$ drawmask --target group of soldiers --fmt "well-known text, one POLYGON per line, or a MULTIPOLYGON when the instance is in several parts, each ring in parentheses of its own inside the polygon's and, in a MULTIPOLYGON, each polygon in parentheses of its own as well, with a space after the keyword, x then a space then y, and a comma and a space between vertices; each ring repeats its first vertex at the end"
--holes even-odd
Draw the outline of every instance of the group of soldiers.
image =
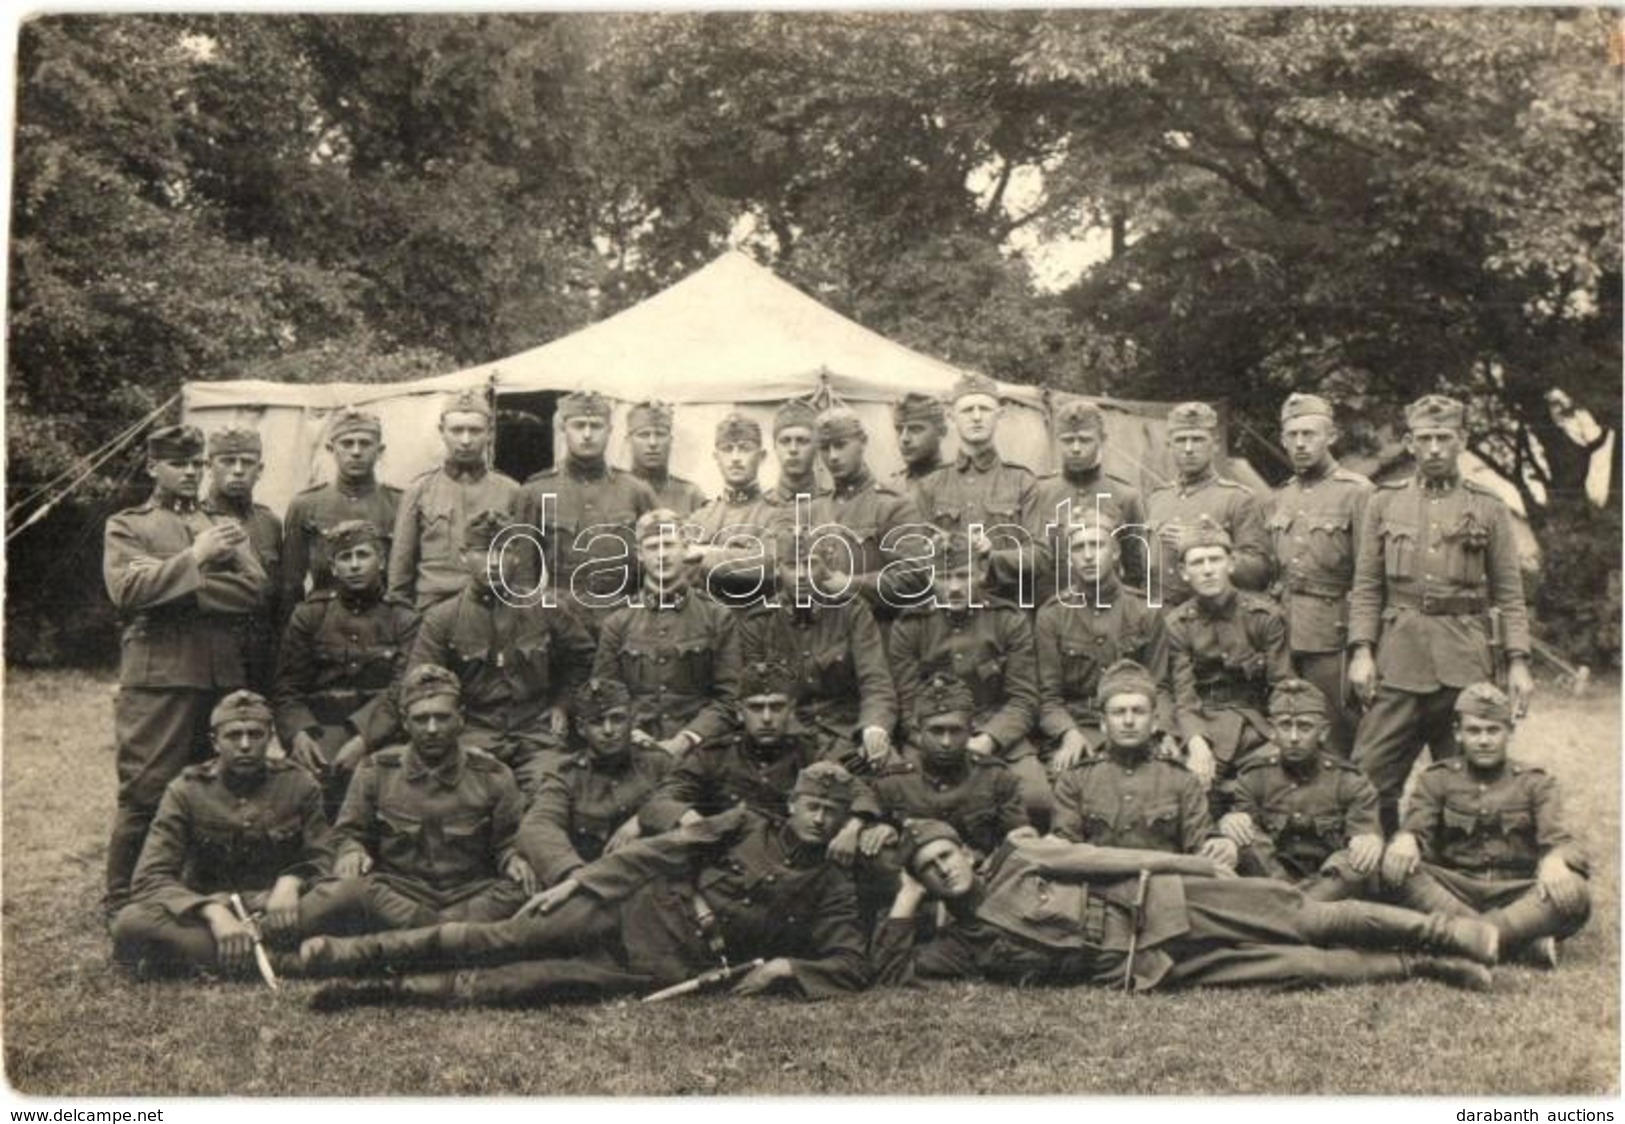
POLYGON ((1040 478, 999 454, 997 385, 972 374, 945 401, 911 394, 893 409, 905 470, 884 483, 868 468, 866 426, 854 411, 788 402, 771 424, 779 483, 757 479, 770 447, 756 421, 731 413, 714 434, 723 493, 711 500, 670 471, 672 408, 651 400, 630 409, 631 470, 610 466, 611 404, 589 391, 558 400, 564 456, 522 485, 490 467, 493 417, 483 395, 459 394, 439 417, 445 460, 401 492, 376 479, 384 434, 375 416, 342 410, 327 429, 336 478, 296 496, 282 521, 252 498, 265 450, 252 429, 163 428, 147 441, 153 497, 107 522, 105 582, 126 623, 115 726, 119 787, 105 898, 117 958, 146 971, 390 973, 387 992, 448 1001, 523 1001, 660 988, 692 978, 818 996, 935 975, 1070 979, 1149 989, 1162 984, 1308 983, 1422 977, 1482 988, 1498 960, 1556 964, 1556 943, 1588 918, 1587 861, 1564 825, 1556 780, 1507 752, 1530 695, 1527 622, 1507 510, 1457 471, 1465 421, 1460 403, 1428 395, 1405 413, 1416 477, 1380 488, 1336 464, 1331 404, 1293 393, 1280 412, 1294 477, 1266 498, 1214 472, 1218 416, 1201 402, 1171 409, 1167 433, 1176 480, 1145 495, 1102 468, 1105 418, 1092 403, 1066 403, 1055 414, 1058 472, 1040 478), (1424 746, 1433 758, 1399 813, 1405 781, 1424 746))

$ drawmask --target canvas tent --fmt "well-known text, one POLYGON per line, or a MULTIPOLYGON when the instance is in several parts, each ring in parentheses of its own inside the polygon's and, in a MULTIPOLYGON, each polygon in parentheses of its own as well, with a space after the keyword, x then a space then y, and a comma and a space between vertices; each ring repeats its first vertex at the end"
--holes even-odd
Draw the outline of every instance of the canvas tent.
MULTIPOLYGON (((675 408, 673 470, 715 495, 721 481, 710 456, 715 423, 735 408, 760 420, 768 434, 773 410, 790 398, 847 404, 859 413, 870 431, 869 464, 883 478, 901 466, 890 419, 890 404, 910 391, 943 396, 963 372, 950 364, 914 351, 845 318, 740 253, 730 252, 638 305, 556 340, 498 361, 440 376, 387 384, 328 383, 288 384, 249 380, 187 383, 183 389, 183 417, 207 431, 234 424, 256 427, 265 439, 267 466, 256 497, 279 512, 297 490, 329 478, 333 467, 322 451, 323 430, 333 412, 349 405, 375 412, 382 418, 387 449, 380 476, 401 486, 437 463, 442 453, 435 432, 440 406, 465 387, 488 387, 497 401, 497 464, 520 477, 553 463, 553 408, 561 392, 592 388, 616 401, 615 431, 608 454, 613 464, 629 464, 624 416, 632 403, 655 396, 675 408)), ((1106 467, 1145 486, 1167 478, 1162 456, 1165 404, 1097 399, 1107 418, 1106 467)), ((1037 387, 1000 383, 1006 411, 998 439, 1003 455, 1041 472, 1051 469, 1050 413, 1062 398, 1037 387)), ((1239 459, 1228 470, 1256 488, 1263 484, 1239 459)), ((777 475, 770 463, 762 475, 769 485, 777 475)))

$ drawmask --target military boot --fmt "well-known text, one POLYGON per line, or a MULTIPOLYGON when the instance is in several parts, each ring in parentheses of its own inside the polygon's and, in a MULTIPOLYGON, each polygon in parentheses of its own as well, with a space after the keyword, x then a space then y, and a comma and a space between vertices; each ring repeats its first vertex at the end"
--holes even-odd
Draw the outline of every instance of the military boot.
POLYGON ((1569 935, 1581 928, 1589 914, 1589 909, 1575 917, 1565 916, 1537 892, 1530 892, 1509 905, 1485 912, 1483 918, 1498 930, 1505 957, 1549 968, 1556 967, 1555 938, 1569 935))
POLYGON ((1436 980, 1458 988, 1479 991, 1489 991, 1492 985, 1492 973, 1484 965, 1462 958, 1446 956, 1419 956, 1400 954, 1409 977, 1436 980))
POLYGON ((1475 918, 1426 914, 1393 906, 1355 901, 1329 903, 1307 901, 1302 909, 1304 934, 1312 943, 1348 947, 1432 952, 1448 956, 1463 956, 1478 963, 1493 966, 1498 960, 1499 938, 1494 926, 1475 918))
POLYGON ((1458 917, 1478 917, 1478 911, 1460 899, 1426 870, 1418 869, 1393 891, 1393 901, 1403 907, 1420 912, 1441 914, 1458 917))
POLYGON ((364 1006, 419 1006, 442 1007, 456 1005, 465 999, 456 985, 456 979, 462 973, 438 972, 411 975, 385 980, 362 983, 337 982, 324 985, 313 994, 310 1000, 310 1009, 321 1012, 331 1012, 364 1006))
POLYGON ((380 974, 390 968, 435 963, 441 958, 440 931, 438 925, 422 928, 349 937, 316 936, 303 941, 299 953, 303 974, 310 979, 346 975, 359 976, 380 974))

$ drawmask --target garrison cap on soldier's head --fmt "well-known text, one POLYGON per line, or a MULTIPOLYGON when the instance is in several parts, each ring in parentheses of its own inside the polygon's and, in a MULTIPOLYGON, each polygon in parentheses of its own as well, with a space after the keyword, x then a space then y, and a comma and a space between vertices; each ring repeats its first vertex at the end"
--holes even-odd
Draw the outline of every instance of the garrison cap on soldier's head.
POLYGON ((1218 415, 1211 406, 1199 401, 1180 403, 1169 410, 1167 418, 1167 430, 1170 435, 1177 431, 1190 429, 1217 430, 1219 423, 1218 415))
POLYGON ((234 426, 212 432, 207 437, 207 455, 211 457, 226 455, 243 454, 261 455, 263 451, 263 444, 259 434, 255 429, 234 426))
POLYGON ((1511 699, 1491 682, 1478 682, 1463 688, 1458 695, 1454 707, 1456 714, 1503 722, 1510 725, 1514 720, 1511 699))
POLYGON ((323 532, 323 539, 331 554, 335 556, 342 552, 364 543, 378 545, 382 544, 382 534, 376 524, 368 520, 345 520, 323 532))
POLYGON ((1233 552, 1233 541, 1228 532, 1204 512, 1194 524, 1183 529, 1179 537, 1179 555, 1182 560, 1192 549, 1219 546, 1233 552))
POLYGON ((432 664, 417 664, 403 676, 399 693, 400 705, 403 710, 424 699, 432 697, 447 696, 460 700, 461 684, 457 676, 448 669, 432 664))
POLYGON ((657 508, 640 515, 634 526, 634 540, 640 544, 647 538, 662 536, 667 533, 664 528, 669 527, 674 535, 682 525, 682 518, 670 508, 657 508))
POLYGON ((582 723, 596 721, 610 710, 629 707, 631 702, 630 690, 619 680, 594 676, 589 678, 572 692, 570 698, 570 712, 573 718, 582 723))
POLYGON ((1062 404, 1056 412, 1056 434, 1080 431, 1092 431, 1098 433, 1104 433, 1104 416, 1099 407, 1092 403, 1075 399, 1062 404))
POLYGON ((946 422, 946 409, 942 400, 937 397, 916 392, 910 392, 893 404, 892 410, 894 426, 900 427, 909 422, 922 422, 944 427, 946 422))
POLYGON ((1149 670, 1138 662, 1127 658, 1116 661, 1102 672, 1096 688, 1096 704, 1103 706, 1113 697, 1123 694, 1139 694, 1153 700, 1157 693, 1157 683, 1149 670))
POLYGON ((775 438, 786 428, 801 428, 816 429, 817 419, 817 412, 806 400, 792 399, 781 405, 774 415, 773 424, 773 433, 775 438))
POLYGON ((636 432, 643 428, 671 429, 673 420, 673 411, 670 405, 649 398, 636 404, 628 412, 628 432, 636 432))
POLYGON ((1289 395, 1281 405, 1280 420, 1284 423, 1299 417, 1310 416, 1318 416, 1333 417, 1333 410, 1330 403, 1323 397, 1312 394, 1295 392, 1289 395))
POLYGON ((203 455, 205 447, 204 436, 198 428, 188 425, 175 425, 155 429, 147 438, 147 454, 149 459, 161 461, 197 458, 203 455))
POLYGON ((937 672, 917 690, 913 707, 913 717, 917 723, 934 716, 954 712, 969 714, 975 710, 974 698, 969 688, 957 677, 937 672))
POLYGON ((239 721, 259 721, 269 726, 272 721, 272 709, 265 698, 250 690, 240 689, 230 693, 219 701, 210 714, 210 728, 214 729, 228 722, 239 721))
POLYGON ((369 433, 376 439, 382 440, 381 420, 374 414, 352 408, 347 408, 338 412, 329 423, 327 440, 331 442, 348 433, 355 432, 369 433))
POLYGON ((1118 520, 1108 511, 1088 508, 1080 511, 1074 511, 1066 528, 1066 541, 1070 546, 1080 532, 1098 530, 1109 539, 1119 525, 1118 520))
POLYGON ((836 406, 825 410, 816 416, 816 424, 817 438, 822 445, 839 440, 867 438, 866 430, 862 421, 856 413, 848 407, 836 406))
POLYGON ((1465 408, 1460 401, 1443 395, 1429 394, 1420 398, 1405 408, 1406 428, 1413 430, 1424 427, 1453 428, 1459 430, 1464 427, 1465 408))
POLYGON ((493 509, 485 509, 471 517, 465 527, 463 539, 463 545, 466 550, 488 550, 501 532, 515 522, 508 513, 493 509))
POLYGON ((1326 698, 1319 688, 1309 681, 1297 678, 1288 678, 1278 682, 1270 694, 1268 702, 1268 713, 1272 716, 1299 714, 1325 715, 1329 709, 1326 698))
POLYGON ((575 417, 595 417, 607 420, 611 417, 612 409, 610 402, 596 391, 587 390, 568 393, 559 398, 556 415, 561 423, 575 417))
POLYGON ((737 696, 742 700, 760 696, 785 695, 794 698, 796 694, 797 680, 795 672, 784 662, 777 660, 759 660, 746 663, 741 669, 737 696))
POLYGON ((966 372, 953 385, 949 397, 950 403, 956 403, 962 398, 972 395, 984 395, 999 400, 999 391, 996 381, 982 373, 966 372))
POLYGON ((728 414, 718 423, 715 433, 715 446, 720 447, 727 445, 748 443, 760 446, 762 442, 762 432, 760 424, 754 420, 736 411, 728 414))
POLYGON ((850 804, 854 797, 855 780, 844 767, 832 762, 815 762, 802 769, 798 774, 790 794, 792 798, 805 795, 850 804))
POLYGON ((977 569, 983 560, 975 551, 967 534, 957 531, 940 531, 934 536, 931 563, 933 573, 945 574, 967 569, 977 569))
POLYGON ((440 413, 442 418, 451 413, 477 413, 490 417, 491 409, 485 394, 481 391, 470 388, 461 391, 443 406, 440 413))
POLYGON ((952 825, 943 820, 930 818, 912 818, 905 821, 900 834, 901 852, 905 857, 905 864, 912 873, 914 856, 926 845, 941 840, 948 840, 963 847, 963 839, 952 825))

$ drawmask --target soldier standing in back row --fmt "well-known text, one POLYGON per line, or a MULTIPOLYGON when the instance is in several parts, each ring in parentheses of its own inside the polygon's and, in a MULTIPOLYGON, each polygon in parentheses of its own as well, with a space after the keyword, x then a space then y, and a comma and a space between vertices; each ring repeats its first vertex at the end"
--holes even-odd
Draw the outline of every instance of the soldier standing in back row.
POLYGON ((277 641, 289 610, 277 603, 284 524, 268 507, 253 501, 253 490, 263 471, 262 440, 256 431, 235 426, 209 434, 207 444, 210 463, 210 489, 198 506, 209 515, 234 518, 242 525, 269 581, 260 609, 244 620, 245 679, 249 688, 262 695, 270 694, 274 677, 277 641))
POLYGON ((115 817, 108 849, 105 909, 109 917, 127 902, 130 882, 150 822, 170 781, 206 752, 211 709, 223 694, 244 685, 245 663, 243 641, 247 619, 265 607, 269 580, 241 522, 199 510, 198 499, 205 464, 203 434, 189 425, 156 429, 147 439, 147 471, 156 485, 149 501, 110 517, 104 535, 104 582, 123 625, 119 686, 114 705, 114 733, 119 784, 115 817))
POLYGON ((899 453, 905 466, 893 475, 889 482, 895 490, 907 494, 923 512, 923 501, 920 486, 926 478, 944 466, 940 445, 947 432, 947 418, 945 406, 939 398, 911 391, 893 405, 892 414, 899 453))
POLYGON ((1398 826, 1398 796, 1424 744, 1438 761, 1456 754, 1451 710, 1462 686, 1497 677, 1499 655, 1507 660, 1506 679, 1516 717, 1525 713, 1533 686, 1527 662, 1530 639, 1511 519, 1503 502, 1486 489, 1461 478, 1457 462, 1463 446, 1464 407, 1452 399, 1430 394, 1408 407, 1406 445, 1419 467, 1415 478, 1379 487, 1371 497, 1359 542, 1350 605, 1350 687, 1369 704, 1357 730, 1355 758, 1380 793, 1385 830, 1398 826))
POLYGON ((1329 402, 1315 395, 1291 394, 1281 408, 1282 442, 1295 474, 1273 492, 1267 523, 1277 580, 1273 587, 1286 615, 1294 668, 1297 674, 1315 685, 1327 701, 1330 724, 1327 747, 1346 759, 1352 750, 1354 721, 1345 700, 1348 595, 1352 585, 1356 542, 1372 487, 1369 479, 1340 467, 1330 451, 1338 436, 1329 402))
POLYGON ((1175 406, 1168 412, 1167 439, 1178 480, 1152 490, 1146 499, 1146 515, 1153 531, 1150 543, 1157 582, 1148 593, 1161 599, 1152 603, 1172 608, 1190 597, 1190 589, 1180 573, 1179 544, 1184 533, 1204 516, 1227 532, 1233 547, 1233 582, 1239 589, 1265 590, 1270 576, 1269 547, 1260 502, 1244 484, 1218 476, 1213 466, 1219 415, 1206 403, 1190 402, 1175 406))
POLYGON ((1056 439, 1060 454, 1060 471, 1039 477, 1036 492, 1036 509, 1054 529, 1049 537, 1051 564, 1038 574, 1038 604, 1042 604, 1064 579, 1060 564, 1066 550, 1067 524, 1075 524, 1097 512, 1109 518, 1117 534, 1113 560, 1120 563, 1123 584, 1139 588, 1149 583, 1146 536, 1149 531, 1140 492, 1132 483, 1103 469, 1102 455, 1106 434, 1103 414, 1097 405, 1074 399, 1060 406, 1055 415, 1056 439), (1063 514, 1062 503, 1069 503, 1069 512, 1063 514))
POLYGON ((696 584, 723 605, 730 607, 747 607, 768 595, 773 587, 770 526, 777 514, 764 495, 757 477, 765 455, 760 424, 735 411, 722 418, 715 431, 713 455, 724 483, 722 493, 692 513, 682 526, 696 529, 697 540, 693 547, 697 562, 696 584))
POLYGON ((384 451, 380 420, 373 414, 346 408, 335 415, 329 426, 326 447, 335 461, 335 478, 330 482, 305 489, 294 496, 286 511, 282 575, 282 605, 289 614, 305 597, 307 576, 313 592, 335 584, 331 557, 326 553, 323 534, 343 522, 366 521, 378 529, 385 566, 402 496, 400 489, 376 480, 376 465, 384 451))
POLYGON ((673 410, 671 406, 654 400, 645 400, 634 405, 629 412, 627 426, 632 455, 632 474, 652 489, 657 501, 655 506, 673 511, 685 517, 706 504, 706 497, 699 487, 692 482, 668 471, 673 441, 673 410))

